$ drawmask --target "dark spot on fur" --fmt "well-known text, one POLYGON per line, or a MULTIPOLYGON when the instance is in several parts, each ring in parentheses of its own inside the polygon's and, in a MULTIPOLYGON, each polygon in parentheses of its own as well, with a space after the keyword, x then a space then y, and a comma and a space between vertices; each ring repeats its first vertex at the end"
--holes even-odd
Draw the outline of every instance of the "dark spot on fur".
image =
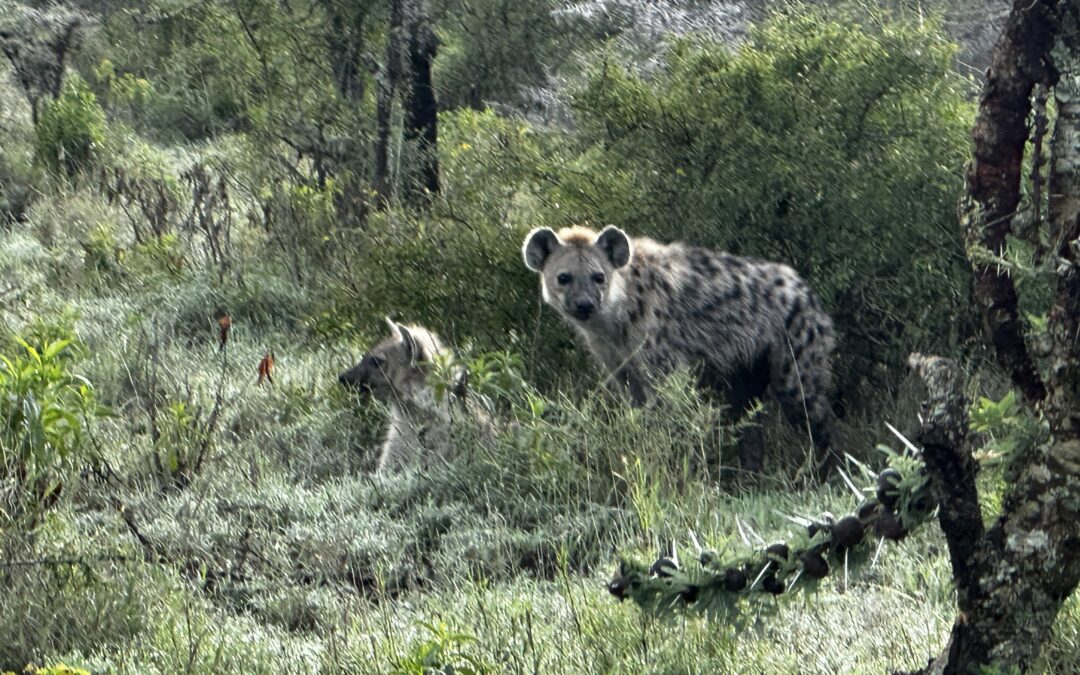
POLYGON ((792 325, 799 316, 803 308, 802 302, 800 298, 796 298, 793 302, 787 317, 785 319, 785 327, 790 334, 792 325))

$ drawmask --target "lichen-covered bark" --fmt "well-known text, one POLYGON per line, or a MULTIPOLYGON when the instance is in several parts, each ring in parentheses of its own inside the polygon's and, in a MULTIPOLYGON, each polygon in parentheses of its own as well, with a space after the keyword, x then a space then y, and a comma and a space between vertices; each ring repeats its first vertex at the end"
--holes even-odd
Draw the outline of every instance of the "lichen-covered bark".
MULTIPOLYGON (((1080 33, 1079 8, 1075 2, 1037 1, 1033 4, 1018 3, 1009 25, 1036 16, 1052 18, 1052 33, 1036 31, 1052 49, 1054 95, 1059 112, 1052 144, 1050 218, 1057 256, 1055 298, 1049 322, 1052 347, 1043 397, 1027 396, 1038 403, 1051 431, 1045 444, 1024 458, 995 523, 979 537, 965 531, 977 513, 973 482, 967 482, 972 462, 963 442, 963 415, 952 394, 933 391, 936 383, 955 387, 956 379, 929 380, 931 405, 923 431, 928 472, 942 499, 940 520, 949 542, 960 610, 945 650, 925 671, 937 673, 968 673, 983 665, 1025 671, 1034 666, 1062 604, 1080 582, 1080 260, 1080 33)), ((977 143, 1011 145, 1016 135, 976 134, 977 143)), ((1007 368, 1015 368, 1017 354, 998 352, 999 361, 1007 368)), ((1005 151, 982 147, 977 153, 984 157, 1004 156, 1005 151)), ((1034 385, 1011 370, 1017 388, 1034 385)), ((1018 35, 1015 31, 998 46, 1008 48, 1018 35)), ((1024 129, 1022 118, 1011 117, 1017 128, 1024 129)), ((1020 69, 1011 73, 1015 77, 1030 77, 1020 69)), ((968 206, 979 200, 969 194, 968 206)), ((984 96, 983 107, 993 98, 984 96)))
MULTIPOLYGON (((979 110, 973 130, 973 158, 966 171, 966 191, 959 208, 961 225, 968 248, 981 248, 1001 256, 1020 198, 1019 190, 1027 131, 1026 119, 1031 109, 1030 98, 1034 85, 1047 79, 1046 53, 1052 42, 1053 15, 1058 0, 1016 0, 1002 36, 996 48, 980 100, 979 110)), ((974 293, 983 310, 989 337, 999 361, 1028 401, 1039 401, 1045 396, 1045 388, 1028 351, 1018 310, 1016 290, 1007 272, 992 264, 975 264, 974 293)))
POLYGON ((975 479, 978 466, 971 454, 966 435, 968 424, 968 401, 963 393, 963 378, 958 367, 951 360, 913 354, 908 363, 918 371, 926 386, 929 394, 923 406, 923 422, 918 435, 934 495, 939 506, 938 519, 947 540, 952 567, 959 593, 961 612, 967 612, 965 601, 971 589, 978 584, 974 563, 974 553, 984 532, 975 479))

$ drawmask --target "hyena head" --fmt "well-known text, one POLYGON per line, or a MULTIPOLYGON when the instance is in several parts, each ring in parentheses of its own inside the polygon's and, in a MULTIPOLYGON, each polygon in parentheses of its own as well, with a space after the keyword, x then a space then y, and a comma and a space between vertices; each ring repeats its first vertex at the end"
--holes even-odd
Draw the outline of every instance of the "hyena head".
POLYGON ((426 386, 427 377, 434 355, 444 350, 436 335, 420 327, 399 324, 387 318, 391 336, 378 344, 362 357, 358 364, 338 376, 340 383, 386 403, 412 403, 419 392, 426 386))
POLYGON ((602 316, 621 299, 623 291, 621 278, 616 272, 629 264, 632 254, 631 241, 618 227, 609 226, 598 234, 585 228, 568 228, 557 233, 548 228, 538 228, 529 233, 523 246, 523 256, 527 267, 541 275, 543 297, 546 302, 565 315, 579 322, 588 322, 593 316, 602 316))

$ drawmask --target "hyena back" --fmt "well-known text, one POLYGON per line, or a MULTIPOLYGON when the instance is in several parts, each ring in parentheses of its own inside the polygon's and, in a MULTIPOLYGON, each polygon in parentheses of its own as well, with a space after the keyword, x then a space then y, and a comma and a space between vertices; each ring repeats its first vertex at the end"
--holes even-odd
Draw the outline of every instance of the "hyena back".
MULTIPOLYGON (((832 322, 807 284, 789 266, 676 243, 662 244, 647 238, 630 238, 617 227, 608 227, 599 233, 578 226, 557 232, 547 228, 534 229, 526 239, 522 250, 526 265, 541 276, 542 297, 582 335, 592 353, 637 406, 653 397, 655 380, 683 367, 698 368, 704 385, 727 392, 732 409, 739 412, 770 389, 791 423, 809 431, 819 451, 830 448, 833 416, 828 397, 831 381, 829 359, 834 343, 832 322)), ((741 446, 740 453, 744 469, 760 468, 760 449, 741 446)))
POLYGON ((382 448, 377 471, 381 473, 398 471, 410 467, 427 465, 434 459, 446 459, 452 451, 451 428, 451 408, 448 396, 439 397, 428 380, 435 359, 449 353, 435 334, 420 326, 399 324, 387 318, 391 336, 371 349, 357 365, 341 374, 338 380, 344 385, 353 387, 388 405, 391 414, 382 448))

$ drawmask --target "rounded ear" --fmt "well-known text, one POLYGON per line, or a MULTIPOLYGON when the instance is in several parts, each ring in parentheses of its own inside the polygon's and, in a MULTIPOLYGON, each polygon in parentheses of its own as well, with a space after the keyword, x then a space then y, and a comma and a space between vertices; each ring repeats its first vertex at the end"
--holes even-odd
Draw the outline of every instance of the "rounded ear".
POLYGON ((632 255, 632 246, 629 238, 622 230, 614 226, 608 226, 597 237, 595 244, 606 256, 614 268, 620 268, 628 264, 632 255))
POLYGON ((401 338, 401 333, 398 324, 392 320, 389 316, 385 316, 384 319, 388 326, 390 330, 392 336, 396 338, 401 338))
POLYGON ((404 325, 396 324, 396 330, 401 339, 405 347, 406 353, 411 365, 415 365, 419 361, 423 360, 424 356, 423 351, 413 335, 404 325))
POLYGON ((538 273, 542 272, 547 258, 562 244, 555 232, 549 228, 535 228, 527 235, 522 250, 524 261, 528 268, 538 273))

